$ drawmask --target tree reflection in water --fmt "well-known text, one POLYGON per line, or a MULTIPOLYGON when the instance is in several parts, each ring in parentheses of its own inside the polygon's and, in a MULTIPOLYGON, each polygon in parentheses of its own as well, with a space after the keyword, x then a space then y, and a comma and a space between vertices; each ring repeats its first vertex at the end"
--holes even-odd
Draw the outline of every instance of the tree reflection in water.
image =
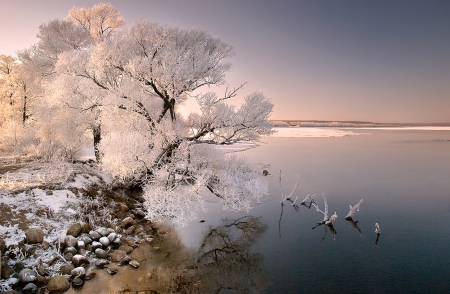
POLYGON ((224 219, 222 225, 212 228, 206 233, 198 252, 198 272, 202 282, 198 293, 219 293, 223 290, 233 290, 233 293, 239 292, 244 293, 259 293, 267 287, 267 273, 263 266, 263 256, 256 253, 250 253, 249 249, 259 236, 266 230, 266 226, 263 222, 261 217, 246 216, 235 220, 224 219))
POLYGON ((210 227, 205 234, 197 252, 188 249, 181 245, 177 237, 171 239, 166 235, 160 246, 162 251, 165 246, 172 247, 171 253, 159 253, 165 256, 165 261, 150 271, 146 280, 141 282, 148 283, 156 293, 240 293, 259 293, 267 288, 269 279, 263 264, 263 255, 249 252, 250 247, 267 228, 261 217, 246 216, 238 219, 222 219, 222 224, 216 227, 210 227))
POLYGON ((349 226, 353 228, 358 232, 360 236, 362 236, 362 232, 358 226, 358 221, 354 221, 353 219, 346 219, 346 220, 349 224, 349 226))

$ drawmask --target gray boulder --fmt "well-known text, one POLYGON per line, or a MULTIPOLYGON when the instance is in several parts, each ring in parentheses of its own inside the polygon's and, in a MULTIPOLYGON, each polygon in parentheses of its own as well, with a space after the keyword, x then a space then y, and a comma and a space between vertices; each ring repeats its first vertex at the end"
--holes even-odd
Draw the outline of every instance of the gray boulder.
POLYGON ((28 283, 22 290, 23 293, 27 294, 36 293, 38 289, 38 288, 35 284, 31 283, 28 283))
POLYGON ((102 258, 103 259, 107 258, 109 254, 108 251, 104 250, 100 248, 97 248, 95 251, 95 253, 98 258, 102 258))
POLYGON ((76 247, 78 244, 78 240, 74 237, 71 235, 67 235, 64 239, 64 244, 67 246, 72 247, 76 247))
POLYGON ((100 239, 101 235, 99 232, 95 231, 90 231, 89 234, 90 239, 95 240, 96 240, 100 239))
POLYGON ((38 274, 33 270, 29 269, 24 269, 20 271, 19 276, 19 281, 23 283, 28 283, 35 282, 38 274))
POLYGON ((107 236, 109 234, 109 230, 107 228, 101 227, 99 229, 98 227, 95 231, 102 236, 107 236))
POLYGON ((102 245, 103 247, 107 247, 110 243, 109 239, 106 237, 101 237, 99 240, 99 241, 102 245))

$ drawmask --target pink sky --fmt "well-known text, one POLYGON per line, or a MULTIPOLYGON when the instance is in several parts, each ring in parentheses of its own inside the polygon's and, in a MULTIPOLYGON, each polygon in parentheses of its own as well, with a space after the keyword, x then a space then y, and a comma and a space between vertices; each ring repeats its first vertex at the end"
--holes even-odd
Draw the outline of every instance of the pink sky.
MULTIPOLYGON (((349 120, 383 122, 450 123, 450 17, 450 2, 442 1, 310 1, 216 0, 120 1, 109 1, 120 11, 129 24, 141 17, 156 22, 203 29, 233 46, 237 55, 231 59, 233 70, 226 76, 231 88, 247 82, 239 97, 255 91, 261 91, 273 100, 275 107, 272 119, 329 120, 349 120)), ((41 23, 57 18, 64 18, 71 7, 90 7, 99 2, 89 0, 59 1, 3 0, 0 12, 0 54, 11 54, 36 42, 35 36, 41 23)), ((243 99, 237 98, 236 104, 243 99)))

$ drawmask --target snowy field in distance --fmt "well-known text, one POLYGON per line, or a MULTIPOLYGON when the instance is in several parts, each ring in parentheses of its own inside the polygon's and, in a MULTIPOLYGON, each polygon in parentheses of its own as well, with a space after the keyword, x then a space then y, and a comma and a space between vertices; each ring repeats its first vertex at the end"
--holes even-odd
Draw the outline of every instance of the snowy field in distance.
POLYGON ((340 137, 356 135, 360 135, 363 133, 358 133, 354 132, 350 129, 332 128, 327 128, 305 127, 281 127, 273 129, 277 132, 270 137, 286 137, 284 138, 291 137, 310 137, 314 138, 325 137, 340 137))
POLYGON ((450 131, 450 126, 401 126, 397 127, 275 127, 276 133, 271 136, 272 137, 299 138, 304 137, 318 138, 333 137, 340 137, 358 135, 366 135, 371 133, 357 132, 353 132, 356 130, 400 130, 409 131, 407 130, 416 131, 450 131))

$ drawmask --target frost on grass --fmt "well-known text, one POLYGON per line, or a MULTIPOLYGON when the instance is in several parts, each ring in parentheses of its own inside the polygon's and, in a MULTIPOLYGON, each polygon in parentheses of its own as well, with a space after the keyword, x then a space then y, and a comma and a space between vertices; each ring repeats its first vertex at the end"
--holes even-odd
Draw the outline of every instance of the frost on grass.
MULTIPOLYGON (((24 229, 35 227, 43 230, 48 241, 56 240, 63 231, 67 230, 70 224, 81 219, 89 219, 87 215, 92 213, 94 207, 98 207, 100 211, 107 206, 99 199, 91 199, 82 192, 88 190, 90 186, 101 184, 103 177, 81 165, 61 164, 40 164, 34 163, 27 167, 0 175, 0 234, 8 245, 17 243, 24 238, 24 229)), ((105 216, 104 210, 98 218, 105 216)), ((95 217, 91 217, 93 223, 95 217)))
MULTIPOLYGON (((52 265, 44 269, 50 277, 59 274, 64 258, 59 255, 57 245, 58 241, 65 236, 68 228, 73 222, 88 222, 92 228, 115 222, 110 217, 111 207, 100 195, 95 198, 89 197, 89 192, 105 185, 103 175, 82 165, 56 164, 39 164, 35 163, 26 167, 8 172, 0 175, 0 235, 8 247, 7 254, 12 253, 15 257, 8 260, 8 266, 13 267, 18 261, 37 271, 41 260, 52 265), (44 238, 50 245, 50 249, 44 250, 40 244, 17 246, 17 244, 25 238, 25 231, 29 228, 38 228, 44 231, 44 238), (30 255, 26 252, 35 247, 36 255, 30 255), (56 262, 47 262, 54 259, 56 262), (40 259, 33 257, 38 255, 40 259)), ((17 279, 0 280, 0 292, 12 290, 11 285, 17 284, 17 279)))

